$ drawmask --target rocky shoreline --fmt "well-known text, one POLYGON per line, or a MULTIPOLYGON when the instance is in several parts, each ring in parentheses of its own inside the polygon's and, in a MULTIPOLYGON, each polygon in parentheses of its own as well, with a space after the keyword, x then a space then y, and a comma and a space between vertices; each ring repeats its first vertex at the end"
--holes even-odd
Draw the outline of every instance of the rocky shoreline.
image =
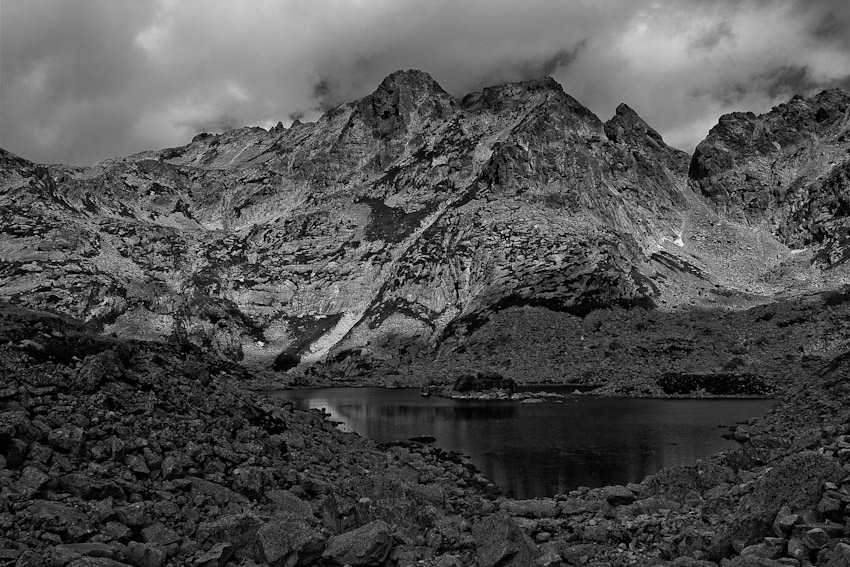
POLYGON ((742 448, 683 467, 666 469, 638 484, 576 490, 550 498, 514 500, 500 496, 496 487, 457 455, 411 441, 380 445, 353 434, 342 433, 318 411, 304 411, 244 388, 253 378, 239 366, 180 345, 120 341, 88 334, 74 321, 3 306, 0 321, 0 566, 134 567, 257 565, 517 566, 586 566, 671 565, 677 567, 848 566, 850 557, 850 356, 839 357, 782 393, 782 403, 763 418, 739 425, 734 432, 742 448))

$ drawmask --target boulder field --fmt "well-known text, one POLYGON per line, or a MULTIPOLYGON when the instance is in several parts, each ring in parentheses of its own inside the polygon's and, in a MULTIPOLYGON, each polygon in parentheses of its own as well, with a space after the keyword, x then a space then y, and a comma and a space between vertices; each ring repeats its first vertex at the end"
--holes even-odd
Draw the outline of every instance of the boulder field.
POLYGON ((548 498, 513 500, 499 495, 498 489, 458 455, 412 442, 381 444, 338 430, 322 411, 302 411, 285 402, 245 390, 246 369, 224 359, 214 358, 191 346, 118 340, 87 333, 79 322, 4 305, 0 327, 0 565, 66 567, 296 565, 473 566, 591 566, 666 565, 678 567, 846 566, 850 560, 850 358, 846 354, 817 369, 805 386, 786 388, 777 407, 763 418, 736 426, 740 449, 687 466, 662 470, 638 484, 578 489, 548 498))

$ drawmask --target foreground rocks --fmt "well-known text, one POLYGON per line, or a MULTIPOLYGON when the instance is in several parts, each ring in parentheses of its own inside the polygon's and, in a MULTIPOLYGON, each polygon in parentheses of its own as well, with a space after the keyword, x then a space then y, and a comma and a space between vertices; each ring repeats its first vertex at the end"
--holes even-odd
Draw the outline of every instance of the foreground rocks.
POLYGON ((75 322, 4 307, 0 324, 0 565, 137 567, 257 565, 516 566, 587 566, 670 565, 676 567, 846 566, 850 550, 850 405, 850 355, 837 359, 785 393, 783 405, 764 418, 737 427, 742 449, 684 467, 663 470, 639 484, 577 490, 549 498, 514 500, 504 498, 460 456, 411 442, 379 445, 339 430, 319 411, 299 411, 288 404, 246 392, 238 384, 247 377, 239 367, 175 345, 118 342, 87 335, 75 322), (48 337, 66 344, 67 350, 39 350, 48 337))

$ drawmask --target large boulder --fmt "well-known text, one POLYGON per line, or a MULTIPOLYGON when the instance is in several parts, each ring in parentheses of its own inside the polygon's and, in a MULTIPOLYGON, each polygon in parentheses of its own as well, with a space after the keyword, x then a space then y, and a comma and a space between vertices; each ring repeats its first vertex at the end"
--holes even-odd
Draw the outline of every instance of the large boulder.
POLYGON ((256 542, 258 529, 262 526, 262 522, 255 514, 244 513, 227 515, 215 520, 201 523, 197 531, 199 540, 206 540, 214 543, 229 543, 237 550, 250 546, 256 542))
POLYGON ((393 545, 393 539, 388 525, 383 520, 376 520, 358 528, 332 538, 328 542, 327 548, 322 555, 324 559, 332 564, 358 566, 381 565, 389 554, 393 545))
POLYGON ((292 567, 310 565, 320 557, 325 547, 325 539, 320 533, 309 526, 304 519, 288 514, 281 515, 262 526, 257 533, 258 546, 260 550, 260 559, 273 567, 292 567))
POLYGON ((512 518, 504 513, 497 513, 473 525, 472 534, 474 539, 480 567, 523 567, 531 565, 537 555, 537 548, 529 537, 523 532, 512 518))

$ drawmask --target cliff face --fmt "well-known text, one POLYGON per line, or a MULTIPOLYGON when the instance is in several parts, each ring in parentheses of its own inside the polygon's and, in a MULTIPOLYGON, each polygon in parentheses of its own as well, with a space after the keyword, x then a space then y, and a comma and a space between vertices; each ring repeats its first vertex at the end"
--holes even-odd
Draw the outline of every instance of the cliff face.
POLYGON ((578 311, 612 303, 651 303, 653 291, 637 270, 646 250, 676 223, 684 198, 683 154, 667 147, 656 133, 626 106, 606 125, 549 79, 494 87, 456 101, 423 72, 394 72, 369 97, 331 110, 317 122, 271 129, 246 128, 217 135, 199 135, 187 146, 111 160, 92 168, 36 165, 3 153, 3 296, 26 305, 70 313, 107 332, 126 336, 188 340, 233 356, 284 369, 298 361, 316 361, 334 350, 358 348, 385 335, 414 337, 422 346, 439 341, 451 324, 474 319, 505 305, 531 303, 578 311))
POLYGON ((723 116, 704 141, 697 146, 690 167, 690 176, 693 184, 721 213, 754 226, 763 225, 785 243, 796 248, 822 244, 821 259, 828 267, 848 260, 848 213, 850 209, 850 195, 847 190, 850 177, 850 93, 834 88, 809 99, 794 97, 786 104, 780 104, 767 113, 757 116, 752 113, 735 113, 723 116))
MULTIPOLYGON (((455 348, 504 308, 527 305, 576 314, 613 305, 650 307, 687 302, 697 288, 719 286, 706 256, 695 256, 681 236, 697 209, 715 221, 688 186, 688 155, 671 147, 626 104, 605 124, 550 79, 496 86, 455 100, 424 72, 392 73, 370 96, 332 109, 317 122, 270 129, 244 128, 217 135, 200 134, 188 145, 111 160, 90 168, 35 165, 4 151, 0 157, 0 296, 28 307, 58 311, 86 320, 92 329, 125 337, 187 341, 253 365, 281 370, 328 360, 333 362, 414 359, 422 353, 455 348)), ((780 160, 775 145, 752 141, 759 118, 735 115, 720 122, 690 163, 691 182, 726 214, 749 220, 775 217, 777 235, 784 236, 804 208, 777 199, 755 210, 732 182, 754 160, 780 160)), ((833 162, 846 144, 846 96, 834 92, 821 95, 833 102, 824 119, 814 110, 814 134, 803 135, 807 121, 781 131, 786 148, 827 148, 833 162)), ((824 209, 842 217, 846 168, 824 178, 826 166, 818 167, 805 188, 812 220, 824 209)), ((813 220, 807 238, 831 243, 830 225, 813 220)), ((824 105, 795 99, 790 107, 824 105)))

